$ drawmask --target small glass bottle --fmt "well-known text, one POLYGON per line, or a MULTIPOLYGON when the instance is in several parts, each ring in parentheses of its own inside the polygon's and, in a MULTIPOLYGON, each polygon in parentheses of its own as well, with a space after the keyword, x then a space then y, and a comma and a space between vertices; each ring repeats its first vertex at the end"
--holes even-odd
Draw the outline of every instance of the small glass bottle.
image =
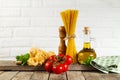
POLYGON ((91 59, 95 59, 96 58, 96 54, 94 50, 94 49, 91 48, 90 36, 90 32, 89 27, 84 27, 84 38, 83 49, 78 52, 77 57, 78 63, 83 64, 88 64, 89 60, 91 59))

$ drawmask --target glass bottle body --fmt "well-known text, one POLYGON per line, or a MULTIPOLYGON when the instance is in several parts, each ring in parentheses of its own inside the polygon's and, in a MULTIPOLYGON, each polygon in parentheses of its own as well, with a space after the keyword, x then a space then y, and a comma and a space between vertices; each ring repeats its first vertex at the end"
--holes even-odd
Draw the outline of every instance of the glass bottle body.
POLYGON ((91 59, 95 59, 96 57, 96 53, 94 49, 92 48, 91 47, 90 37, 89 30, 88 32, 84 34, 84 38, 83 49, 78 52, 77 57, 78 57, 77 60, 78 58, 78 63, 82 64, 86 64, 87 61, 91 59))

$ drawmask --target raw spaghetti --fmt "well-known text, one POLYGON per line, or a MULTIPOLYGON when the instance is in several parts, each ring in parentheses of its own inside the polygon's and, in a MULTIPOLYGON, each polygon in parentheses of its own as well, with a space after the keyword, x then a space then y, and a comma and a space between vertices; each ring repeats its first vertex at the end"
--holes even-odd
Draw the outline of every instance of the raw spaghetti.
POLYGON ((75 39, 75 33, 76 25, 78 14, 78 10, 66 10, 64 11, 63 11, 60 13, 63 21, 66 32, 67 38, 68 39, 67 46, 66 55, 70 55, 73 59, 73 63, 76 63, 76 52, 77 54, 75 42, 74 37, 75 39))

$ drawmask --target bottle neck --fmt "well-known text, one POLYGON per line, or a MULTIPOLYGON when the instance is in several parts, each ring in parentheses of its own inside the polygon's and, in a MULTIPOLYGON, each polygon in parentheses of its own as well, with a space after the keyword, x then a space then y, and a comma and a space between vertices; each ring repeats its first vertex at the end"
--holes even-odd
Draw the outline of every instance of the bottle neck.
POLYGON ((90 36, 89 32, 88 34, 84 34, 84 39, 83 48, 86 49, 90 49, 91 47, 90 36))

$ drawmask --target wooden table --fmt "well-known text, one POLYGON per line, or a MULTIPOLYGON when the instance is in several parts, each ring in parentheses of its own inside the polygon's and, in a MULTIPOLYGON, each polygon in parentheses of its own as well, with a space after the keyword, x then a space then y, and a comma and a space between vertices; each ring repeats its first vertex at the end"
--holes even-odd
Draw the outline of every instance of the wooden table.
POLYGON ((19 66, 14 63, 14 61, 0 61, 0 80, 120 80, 120 74, 111 73, 109 74, 105 74, 99 71, 98 71, 92 67, 90 66, 88 66, 76 64, 69 66, 69 70, 68 71, 61 74, 57 74, 51 73, 46 72, 43 67, 35 67, 23 66, 19 66))

